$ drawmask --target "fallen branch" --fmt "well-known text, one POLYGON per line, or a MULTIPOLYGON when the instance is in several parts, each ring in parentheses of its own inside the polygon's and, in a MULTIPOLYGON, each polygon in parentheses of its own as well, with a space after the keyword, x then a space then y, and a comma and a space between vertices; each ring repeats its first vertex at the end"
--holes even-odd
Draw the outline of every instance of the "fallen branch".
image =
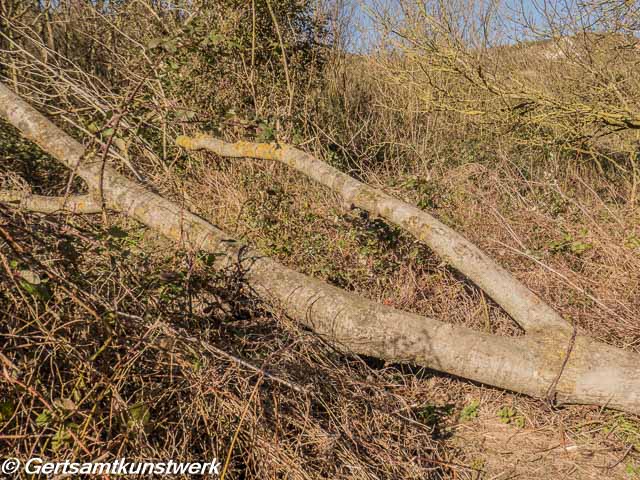
MULTIPOLYGON (((384 306, 296 272, 246 247, 210 223, 128 179, 108 165, 104 167, 103 192, 108 204, 168 237, 189 247, 217 254, 221 264, 235 264, 242 268, 247 282, 259 296, 280 306, 286 313, 333 342, 355 353, 370 355, 394 362, 410 362, 494 386, 543 398, 551 385, 555 383, 556 400, 563 402, 601 405, 640 414, 640 359, 637 355, 600 343, 581 335, 576 336, 572 352, 565 365, 566 350, 572 335, 556 329, 513 338, 496 336, 384 306)), ((0 83, 0 115, 61 162, 74 170, 94 191, 100 187, 101 163, 92 158, 86 158, 83 146, 67 135, 0 83)))
POLYGON ((571 326, 551 307, 478 248, 459 234, 426 212, 359 181, 305 152, 287 145, 259 144, 246 142, 228 143, 206 135, 200 135, 194 138, 182 136, 177 139, 177 144, 188 149, 204 149, 225 157, 248 157, 279 161, 293 168, 342 196, 345 201, 371 213, 382 217, 414 235, 483 290, 513 318, 526 332, 557 330, 564 333, 571 332, 571 326))
POLYGON ((22 210, 47 214, 54 213, 88 214, 101 213, 102 209, 100 202, 90 195, 83 195, 64 197, 55 197, 36 195, 19 191, 0 191, 0 203, 4 203, 22 210))

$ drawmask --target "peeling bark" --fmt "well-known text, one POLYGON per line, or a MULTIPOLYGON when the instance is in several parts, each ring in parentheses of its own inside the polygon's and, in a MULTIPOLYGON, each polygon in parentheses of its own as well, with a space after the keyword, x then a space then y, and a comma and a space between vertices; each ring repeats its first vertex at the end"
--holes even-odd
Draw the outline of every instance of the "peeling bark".
MULTIPOLYGON (((246 282, 262 297, 280 306, 286 313, 333 342, 355 353, 370 355, 394 362, 410 362, 498 387, 539 397, 545 397, 550 386, 557 380, 555 394, 560 402, 596 404, 640 414, 640 368, 638 355, 599 343, 585 336, 578 336, 564 369, 567 345, 571 337, 564 329, 543 331, 516 338, 495 336, 384 306, 291 270, 243 245, 210 223, 128 179, 107 165, 104 170, 103 193, 108 204, 174 240, 193 248, 219 254, 221 264, 236 264, 244 269, 246 282)), ((84 148, 0 83, 0 114, 29 138, 70 168, 77 167, 76 172, 96 192, 100 187, 100 163, 84 156, 84 148)))
POLYGON ((55 213, 87 214, 100 213, 102 209, 99 201, 94 198, 90 195, 83 195, 64 197, 55 197, 36 195, 18 191, 0 191, 0 202, 28 211, 48 214, 55 213))
POLYGON ((244 142, 228 143, 206 135, 200 135, 194 138, 182 136, 177 139, 177 144, 188 149, 204 149, 225 157, 249 157, 282 162, 341 195, 346 202, 388 220, 425 243, 439 255, 483 290, 513 318, 526 332, 557 330, 564 333, 571 332, 571 326, 553 309, 535 294, 468 240, 426 212, 359 181, 305 152, 287 145, 263 144, 244 142))

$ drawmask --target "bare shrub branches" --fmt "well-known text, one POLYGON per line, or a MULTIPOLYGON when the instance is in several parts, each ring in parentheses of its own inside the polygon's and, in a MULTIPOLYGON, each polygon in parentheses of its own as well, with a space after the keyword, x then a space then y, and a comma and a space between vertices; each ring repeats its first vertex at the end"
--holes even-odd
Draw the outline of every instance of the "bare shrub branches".
MULTIPOLYGON (((214 458, 226 454, 240 417, 257 382, 265 374, 234 447, 226 478, 242 476, 248 469, 255 478, 273 479, 292 474, 298 478, 332 478, 355 466, 373 478, 392 477, 420 480, 440 478, 433 469, 447 470, 447 457, 432 435, 432 427, 421 421, 419 405, 434 401, 433 388, 423 381, 410 392, 401 384, 411 382, 411 375, 402 376, 396 369, 372 370, 362 362, 347 362, 320 339, 266 312, 244 284, 239 292, 231 291, 236 269, 212 272, 199 254, 195 258, 181 250, 166 257, 130 247, 129 239, 109 237, 109 230, 83 217, 63 218, 22 215, 0 207, 0 338, 0 390, 2 394, 2 439, 4 453, 81 459, 131 458, 138 459, 198 456, 214 458), (16 263, 46 279, 52 299, 44 302, 25 290, 11 265, 16 263), (235 311, 212 318, 206 311, 211 295, 229 293, 229 300, 243 304, 245 320, 238 322, 235 311), (93 318, 60 287, 63 277, 70 292, 101 316, 93 318), (324 462, 328 449, 339 454, 335 462, 324 462), (162 273, 169 269, 183 275, 167 280, 162 273), (178 295, 162 295, 168 290, 182 289, 178 295), (41 267, 32 263, 32 255, 42 261, 41 267), (72 249, 66 251, 54 247, 62 244, 72 249), (191 315, 183 314, 192 305, 191 315)), ((134 237, 137 229, 126 232, 134 237)))
POLYGON ((389 308, 291 270, 269 258, 247 248, 210 223, 124 177, 112 168, 91 160, 83 159, 85 149, 0 83, 0 114, 60 161, 70 167, 94 189, 102 188, 106 200, 124 213, 156 230, 169 238, 193 248, 216 254, 219 265, 236 264, 256 293, 329 340, 354 352, 384 358, 390 361, 415 363, 506 389, 563 402, 597 404, 632 412, 640 412, 640 377, 637 355, 602 344, 581 335, 574 337, 557 330, 512 338, 495 336, 389 308))
POLYGON ((596 159, 606 157, 624 171, 636 170, 637 140, 636 132, 640 127, 640 75, 638 57, 640 42, 631 32, 640 15, 633 3, 616 6, 601 0, 573 4, 560 0, 512 10, 492 2, 462 2, 466 7, 456 7, 456 2, 397 0, 393 4, 405 14, 396 19, 380 8, 374 16, 386 37, 391 54, 379 56, 379 67, 389 79, 421 100, 423 110, 448 112, 455 118, 481 129, 501 131, 523 145, 561 145, 596 159), (530 8, 539 9, 531 22, 530 8))

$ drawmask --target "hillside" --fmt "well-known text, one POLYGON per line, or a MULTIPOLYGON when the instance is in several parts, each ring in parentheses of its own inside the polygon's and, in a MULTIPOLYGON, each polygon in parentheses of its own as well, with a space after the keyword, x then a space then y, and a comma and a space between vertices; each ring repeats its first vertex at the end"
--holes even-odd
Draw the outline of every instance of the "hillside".
MULTIPOLYGON (((337 35, 317 2, 186 2, 178 12, 152 1, 87 4, 66 1, 47 9, 10 0, 0 11, 0 81, 83 146, 87 157, 219 229, 262 258, 383 306, 503 339, 523 339, 530 332, 494 298, 420 238, 385 218, 353 204, 282 162, 183 148, 177 138, 206 133, 225 140, 291 145, 362 182, 426 212, 470 241, 570 324, 577 334, 631 355, 640 354, 640 206, 638 58, 624 35, 576 37, 569 55, 555 55, 567 42, 547 41, 479 52, 445 36, 431 43, 407 18, 402 34, 410 41, 365 56, 340 51, 337 35)), ((638 415, 598 405, 568 405, 557 399, 519 393, 442 372, 438 365, 385 359, 384 355, 365 355, 313 327, 311 307, 306 317, 266 294, 239 250, 236 261, 194 245, 186 228, 169 239, 83 180, 81 169, 66 168, 3 119, 0 130, 0 458, 100 461, 122 457, 142 461, 220 461, 223 478, 581 478, 640 478, 640 422, 638 415), (33 213, 22 200, 30 193, 65 198, 90 198, 93 214, 33 213)), ((566 351, 563 342, 556 361, 562 365, 566 351)), ((378 342, 391 342, 392 328, 378 342)))

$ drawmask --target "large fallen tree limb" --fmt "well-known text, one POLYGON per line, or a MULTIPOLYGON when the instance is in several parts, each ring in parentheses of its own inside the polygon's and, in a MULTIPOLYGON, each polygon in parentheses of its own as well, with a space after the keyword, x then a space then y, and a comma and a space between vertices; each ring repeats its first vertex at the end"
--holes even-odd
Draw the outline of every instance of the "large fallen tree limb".
POLYGON ((339 194, 347 202, 388 220, 414 235, 482 289, 512 317, 527 332, 555 330, 571 332, 571 326, 554 310, 534 293, 465 238, 426 212, 359 181, 305 152, 287 145, 259 144, 246 142, 228 143, 206 135, 199 135, 194 138, 182 136, 177 139, 177 144, 188 149, 204 149, 226 157, 248 157, 279 161, 295 169, 339 194))
POLYGON ((108 206, 134 218, 168 237, 189 247, 219 254, 220 263, 239 264, 245 273, 245 279, 258 295, 277 304, 288 314, 328 339, 356 353, 374 356, 391 361, 415 363, 487 384, 539 397, 547 397, 551 386, 555 398, 561 402, 603 405, 640 414, 640 373, 638 356, 579 335, 574 340, 571 354, 567 357, 567 345, 571 343, 571 334, 564 328, 552 328, 513 338, 496 336, 390 308, 293 271, 243 245, 210 223, 128 179, 108 165, 104 167, 94 158, 86 158, 83 146, 67 135, 0 83, 0 114, 29 138, 84 179, 92 191, 101 192, 108 206))

